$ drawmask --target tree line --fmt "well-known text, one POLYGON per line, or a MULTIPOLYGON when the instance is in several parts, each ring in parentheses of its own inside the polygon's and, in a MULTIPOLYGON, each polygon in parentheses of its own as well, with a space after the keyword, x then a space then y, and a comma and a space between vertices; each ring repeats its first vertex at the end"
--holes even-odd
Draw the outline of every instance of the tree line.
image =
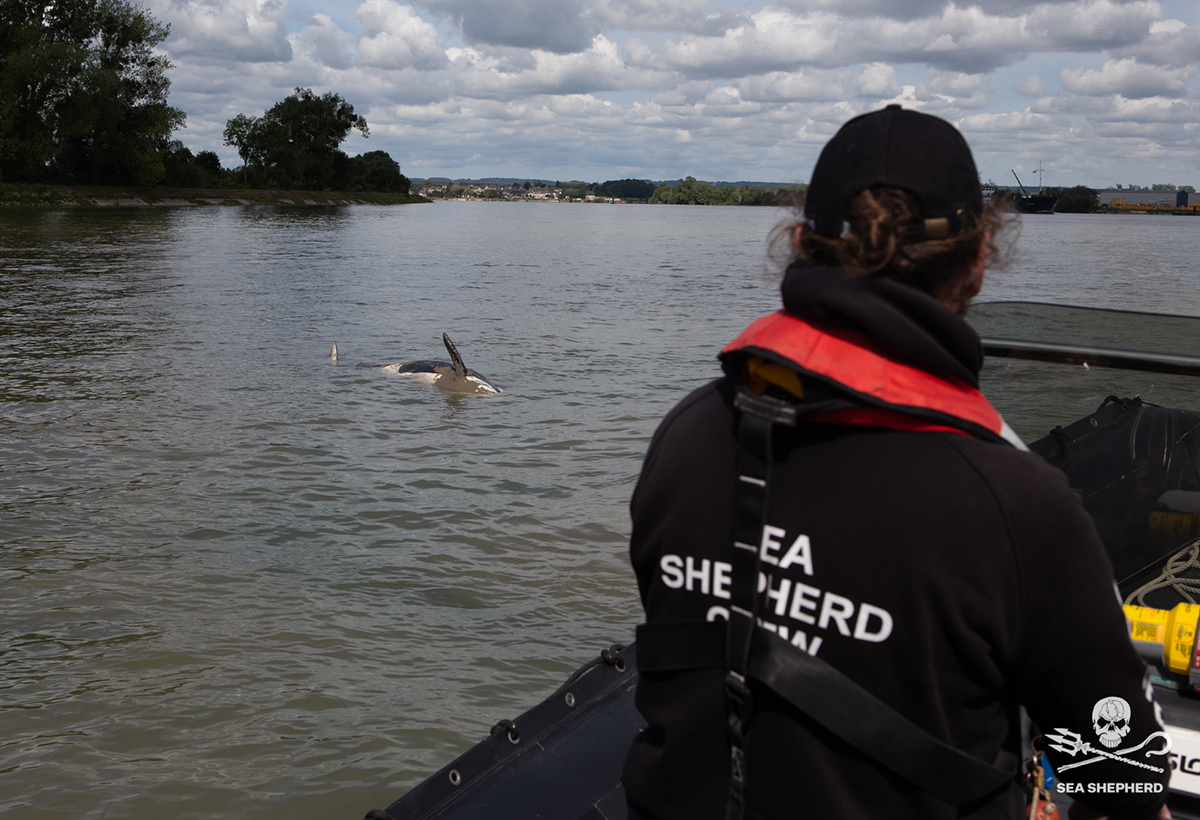
POLYGON ((1191 194, 1197 193, 1193 185, 1176 185, 1168 183, 1155 183, 1149 186, 1144 186, 1136 184, 1125 185, 1118 183, 1113 186, 1117 190, 1143 191, 1144 190, 1156 191, 1175 190, 1184 191, 1191 194))
POLYGON ((759 205, 784 207, 794 205, 807 187, 748 186, 728 185, 718 186, 698 181, 689 175, 675 184, 663 183, 657 185, 647 181, 630 179, 609 181, 602 183, 571 183, 561 187, 565 195, 572 198, 583 198, 587 193, 626 200, 634 199, 645 200, 652 204, 723 205, 759 205))
POLYGON ((717 186, 698 181, 689 175, 674 185, 663 183, 655 189, 650 199, 651 204, 727 205, 768 206, 783 207, 792 206, 801 201, 808 186, 802 185, 787 187, 745 186, 733 185, 717 186))
POLYGON ((720 205, 758 205, 780 207, 794 206, 800 204, 807 186, 735 185, 714 185, 697 181, 692 177, 687 177, 676 184, 660 183, 634 179, 610 180, 602 183, 577 181, 534 184, 530 181, 503 186, 503 191, 497 188, 473 189, 461 182, 435 187, 428 181, 419 181, 422 187, 429 186, 426 195, 436 198, 455 198, 471 196, 487 199, 511 198, 523 189, 527 195, 534 187, 543 192, 549 189, 562 201, 581 200, 590 197, 659 204, 720 205))
POLYGON ((138 186, 207 187, 256 186, 290 189, 409 192, 409 181, 384 150, 349 157, 338 148, 352 129, 369 134, 365 119, 337 94, 299 89, 258 117, 239 114, 228 122, 224 136, 244 160, 242 169, 224 169, 215 151, 193 152, 172 134, 186 123, 185 112, 168 104, 171 63, 154 49, 169 36, 169 29, 131 0, 0 0, 0 183, 75 183, 138 186))

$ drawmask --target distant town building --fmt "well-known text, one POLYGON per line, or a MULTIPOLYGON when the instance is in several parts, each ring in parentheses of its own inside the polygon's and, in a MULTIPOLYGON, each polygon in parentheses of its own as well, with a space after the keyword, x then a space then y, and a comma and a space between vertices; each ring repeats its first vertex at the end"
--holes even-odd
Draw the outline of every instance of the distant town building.
POLYGON ((1099 190, 1101 209, 1173 209, 1188 208, 1200 204, 1200 195, 1193 194, 1180 190, 1135 190, 1110 188, 1099 190))

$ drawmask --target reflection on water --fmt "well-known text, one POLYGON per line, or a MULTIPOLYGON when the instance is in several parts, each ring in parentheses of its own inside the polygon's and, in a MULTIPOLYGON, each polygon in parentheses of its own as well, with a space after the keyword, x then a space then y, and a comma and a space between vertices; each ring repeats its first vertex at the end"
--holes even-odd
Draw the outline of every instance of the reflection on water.
POLYGON ((172 284, 166 276, 130 268, 125 257, 127 242, 143 247, 145 262, 150 259, 166 225, 164 213, 147 214, 145 221, 134 224, 122 220, 100 235, 65 214, 18 210, 6 213, 3 226, 4 268, 0 284, 0 343, 5 359, 5 377, 0 383, 0 402, 50 402, 60 398, 81 399, 130 398, 137 395, 136 384, 145 378, 139 370, 111 373, 111 351, 125 349, 152 350, 163 315, 152 304, 172 284))
MULTIPOLYGON (((0 613, 0 810, 6 817, 183 817, 354 817, 389 800, 549 691, 601 647, 629 640, 640 613, 625 550, 628 499, 650 434, 663 414, 690 389, 717 375, 715 352, 751 319, 777 304, 775 283, 764 271, 767 232, 782 214, 761 209, 441 203, 419 207, 8 210, 0 212, 0 613), (442 357, 441 333, 451 334, 468 365, 506 386, 501 397, 453 397, 355 363, 442 357)), ((988 284, 985 295, 1200 312, 1180 259, 1200 256, 1187 219, 1028 218, 1020 263, 988 284)), ((1005 415, 1028 437, 1089 410, 1115 389, 1099 369, 1038 376, 1034 362, 988 365, 1005 415), (1004 400, 1044 409, 1048 383, 1068 397, 1063 407, 1015 417, 1004 400)), ((1161 380, 1134 389, 1153 402, 1161 380)))

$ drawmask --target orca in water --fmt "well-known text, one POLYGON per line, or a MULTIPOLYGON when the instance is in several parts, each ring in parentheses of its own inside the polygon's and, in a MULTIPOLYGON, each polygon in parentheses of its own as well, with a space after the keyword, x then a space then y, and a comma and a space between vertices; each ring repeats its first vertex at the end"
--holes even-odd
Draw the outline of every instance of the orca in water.
POLYGON ((503 392, 501 388, 493 384, 477 372, 466 367, 454 344, 445 332, 442 338, 452 361, 421 360, 391 364, 373 364, 361 363, 357 366, 381 369, 387 372, 407 376, 434 386, 448 392, 462 394, 497 394, 503 392))

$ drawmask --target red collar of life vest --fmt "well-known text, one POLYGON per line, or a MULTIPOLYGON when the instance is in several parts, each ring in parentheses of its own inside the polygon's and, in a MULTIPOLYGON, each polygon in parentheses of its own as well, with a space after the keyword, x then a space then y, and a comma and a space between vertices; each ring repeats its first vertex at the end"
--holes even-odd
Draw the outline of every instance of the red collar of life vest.
POLYGON ((952 432, 993 441, 1004 441, 1022 450, 1028 449, 977 388, 961 381, 941 378, 921 369, 899 362, 872 349, 866 336, 849 330, 823 330, 781 310, 756 320, 721 352, 722 358, 733 353, 749 355, 745 369, 749 388, 760 393, 769 381, 802 398, 801 378, 808 375, 832 382, 858 400, 857 406, 806 416, 807 420, 824 423, 857 425, 899 430, 952 432))

